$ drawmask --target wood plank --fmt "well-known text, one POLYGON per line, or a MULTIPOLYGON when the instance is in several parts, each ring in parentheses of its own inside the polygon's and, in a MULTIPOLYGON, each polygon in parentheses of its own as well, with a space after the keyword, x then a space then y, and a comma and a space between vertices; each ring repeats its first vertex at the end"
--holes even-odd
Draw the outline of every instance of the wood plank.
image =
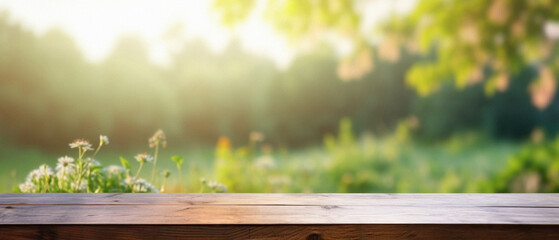
POLYGON ((493 239, 497 240, 502 239, 512 240, 517 239, 559 239, 559 232, 557 226, 545 225, 465 225, 424 225, 388 224, 372 225, 355 224, 351 225, 204 225, 71 225, 0 225, 0 236, 4 239, 135 239, 269 239, 377 239, 493 239))
POLYGON ((0 224, 191 224, 388 224, 465 224, 559 225, 559 194, 86 194, 0 194, 0 224))
POLYGON ((325 208, 314 206, 261 206, 257 207, 243 206, 174 206, 156 205, 152 206, 120 205, 93 205, 89 206, 73 205, 41 205, 39 206, 17 206, 0 210, 0 224, 7 224, 370 224, 374 223, 421 224, 458 224, 462 223, 485 224, 559 224, 559 209, 537 208, 455 208, 441 207, 437 208, 405 207, 376 207, 350 206, 331 208, 325 208))
POLYGON ((120 204, 127 205, 131 204, 146 205, 156 204, 161 205, 187 204, 192 205, 312 205, 325 206, 329 205, 382 206, 489 206, 516 207, 559 207, 559 194, 554 194, 283 194, 279 193, 263 194, 253 194, 249 193, 237 194, 226 193, 220 194, 181 194, 177 193, 141 194, 106 193, 102 194, 58 193, 34 194, 8 193, 0 193, 0 205, 41 204, 120 204))

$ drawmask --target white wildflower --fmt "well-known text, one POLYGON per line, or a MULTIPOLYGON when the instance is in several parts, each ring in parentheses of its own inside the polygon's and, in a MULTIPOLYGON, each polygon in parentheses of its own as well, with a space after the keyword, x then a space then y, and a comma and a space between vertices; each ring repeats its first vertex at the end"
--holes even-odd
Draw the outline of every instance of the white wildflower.
POLYGON ((132 177, 127 177, 127 178, 123 180, 121 185, 124 186, 129 186, 133 184, 134 182, 134 178, 132 177))
POLYGON ((160 129, 156 131, 156 133, 148 140, 149 144, 149 147, 152 148, 156 146, 157 145, 161 144, 163 148, 165 148, 167 143, 165 133, 160 129))
POLYGON ((209 181, 207 184, 208 187, 212 189, 212 191, 219 193, 223 193, 227 191, 227 187, 224 185, 216 181, 209 181))
POLYGON ((94 159, 90 158, 88 158, 87 167, 90 168, 96 166, 100 166, 101 164, 100 162, 94 159))
POLYGON ((120 175, 125 172, 125 169, 123 167, 116 165, 111 165, 107 167, 103 170, 105 171, 110 175, 120 175))
POLYGON ((138 193, 147 192, 147 190, 145 186, 140 184, 134 184, 133 187, 133 192, 138 193))
POLYGON ((124 179, 122 183, 122 185, 127 186, 131 186, 133 192, 138 193, 155 192, 159 192, 157 188, 154 187, 148 182, 144 179, 140 178, 127 177, 129 178, 124 179))
POLYGON ((53 171, 52 170, 48 165, 44 164, 40 166, 39 169, 38 169, 41 174, 42 177, 49 177, 53 175, 53 171))
POLYGON ((90 176, 92 177, 96 177, 98 171, 95 171, 95 169, 91 169, 91 168, 96 167, 100 167, 101 165, 102 164, 98 161, 94 159, 90 158, 88 158, 88 160, 86 164, 86 171, 89 171, 90 176))
POLYGON ((79 187, 78 187, 76 182, 72 182, 71 185, 71 189, 76 189, 77 186, 78 190, 78 191, 83 192, 87 190, 88 182, 86 179, 82 179, 79 185, 79 187))
POLYGON ((136 192, 157 192, 159 191, 148 182, 144 179, 142 179, 140 178, 135 181, 133 185, 133 191, 136 192))
POLYGON ((109 144, 109 140, 107 136, 104 135, 100 135, 100 145, 105 145, 109 144))
POLYGON ((38 186, 31 182, 27 181, 24 183, 19 185, 19 188, 21 192, 26 193, 34 193, 38 191, 38 186))
POLYGON ((56 170, 57 172, 63 169, 65 169, 67 170, 71 168, 73 169, 76 165, 74 163, 74 158, 66 156, 58 158, 58 162, 56 165, 56 170))
POLYGON ((58 158, 58 162, 56 168, 58 178, 63 179, 65 179, 67 174, 72 174, 75 172, 75 168, 74 159, 71 157, 66 156, 58 158))
POLYGON ((141 163, 144 163, 153 161, 153 157, 149 155, 146 153, 140 153, 142 154, 137 154, 135 157, 136 160, 141 163))
POLYGON ((74 160, 73 158, 68 156, 66 156, 58 158, 58 164, 65 166, 65 167, 69 165, 73 165, 74 160))
POLYGON ((40 169, 36 169, 32 171, 28 174, 28 175, 26 179, 27 183, 28 182, 38 181, 42 176, 42 173, 38 170, 40 169))
POLYGON ((73 142, 68 145, 72 148, 81 148, 87 150, 93 150, 92 145, 87 140, 83 139, 77 139, 73 142))
POLYGON ((38 181, 44 177, 49 177, 54 174, 53 173, 52 169, 45 164, 44 164, 39 167, 39 168, 34 170, 29 173, 26 179, 28 182, 38 181))

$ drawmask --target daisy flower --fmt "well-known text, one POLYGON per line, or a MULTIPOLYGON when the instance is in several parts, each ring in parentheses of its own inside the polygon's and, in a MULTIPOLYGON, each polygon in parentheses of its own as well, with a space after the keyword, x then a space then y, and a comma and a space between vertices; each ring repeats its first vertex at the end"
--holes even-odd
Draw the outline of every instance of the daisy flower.
POLYGON ((19 188, 21 192, 26 193, 32 193, 37 192, 38 188, 36 187, 38 186, 33 183, 28 181, 24 183, 19 185, 19 188))
POLYGON ((48 165, 44 164, 40 166, 39 169, 38 169, 41 174, 41 176, 46 176, 48 177, 53 175, 53 171, 52 170, 48 165))
POLYGON ((138 162, 143 163, 149 162, 153 161, 153 157, 149 155, 146 153, 142 153, 138 154, 134 157, 138 162))
POLYGON ((93 150, 92 145, 87 140, 83 139, 77 139, 73 142, 68 145, 72 148, 81 148, 87 150, 93 150))
POLYGON ((57 176, 62 179, 64 179, 64 175, 69 174, 73 174, 74 172, 75 167, 74 160, 72 157, 65 156, 59 158, 58 161, 56 168, 55 168, 57 172, 57 176))

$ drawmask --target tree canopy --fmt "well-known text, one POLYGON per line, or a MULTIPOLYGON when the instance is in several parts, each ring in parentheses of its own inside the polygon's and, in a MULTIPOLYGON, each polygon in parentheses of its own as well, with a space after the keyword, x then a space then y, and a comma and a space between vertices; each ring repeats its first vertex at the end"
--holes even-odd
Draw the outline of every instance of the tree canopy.
MULTIPOLYGON (((483 83, 486 95, 490 96, 497 92, 507 90, 511 77, 526 67, 536 68, 539 72, 528 88, 533 106, 543 110, 552 102, 556 89, 556 75, 559 70, 556 43, 559 36, 559 26, 553 22, 559 20, 559 7, 553 4, 553 0, 530 0, 526 1, 508 0, 418 0, 414 9, 405 15, 393 15, 377 27, 382 36, 377 54, 383 59, 391 62, 399 60, 401 49, 405 48, 417 54, 431 56, 426 60, 416 62, 406 73, 406 83, 423 96, 429 95, 440 89, 442 82, 453 81, 456 87, 460 89, 473 84, 483 83)), ((293 41, 303 41, 314 38, 325 33, 329 34, 333 33, 349 39, 353 42, 353 52, 339 61, 337 73, 342 80, 359 79, 373 68, 371 53, 372 49, 371 31, 362 29, 364 12, 358 10, 364 1, 325 0, 309 1, 285 0, 264 2, 264 16, 277 31, 293 41)), ((214 7, 223 23, 230 26, 243 21, 258 4, 253 0, 215 0, 214 7)))

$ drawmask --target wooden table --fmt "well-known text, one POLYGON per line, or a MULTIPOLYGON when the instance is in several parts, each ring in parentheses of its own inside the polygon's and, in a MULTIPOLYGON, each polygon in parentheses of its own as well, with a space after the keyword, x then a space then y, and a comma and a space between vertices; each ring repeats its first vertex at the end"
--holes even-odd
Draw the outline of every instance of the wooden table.
POLYGON ((0 239, 59 239, 98 239, 102 238, 143 239, 179 238, 184 239, 478 239, 559 239, 559 194, 14 194, 0 194, 0 239))

